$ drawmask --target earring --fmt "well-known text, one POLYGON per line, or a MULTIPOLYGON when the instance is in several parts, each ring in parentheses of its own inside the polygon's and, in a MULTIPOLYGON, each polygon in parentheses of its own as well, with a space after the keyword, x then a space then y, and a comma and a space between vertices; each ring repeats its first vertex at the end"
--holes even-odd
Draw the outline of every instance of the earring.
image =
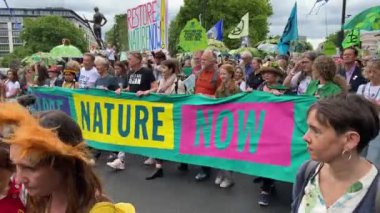
POLYGON ((350 160, 352 156, 351 151, 347 150, 343 150, 342 155, 343 158, 347 158, 345 156, 348 152, 349 155, 347 159, 349 161, 350 160))

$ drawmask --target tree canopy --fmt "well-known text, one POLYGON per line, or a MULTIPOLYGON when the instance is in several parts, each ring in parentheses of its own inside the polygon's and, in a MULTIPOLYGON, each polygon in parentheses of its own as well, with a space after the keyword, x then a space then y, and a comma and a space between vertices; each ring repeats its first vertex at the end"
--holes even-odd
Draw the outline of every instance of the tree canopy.
POLYGON ((61 44, 63 38, 68 38, 71 42, 71 44, 79 48, 82 52, 86 51, 88 47, 88 43, 84 35, 84 32, 73 24, 73 23, 59 16, 41 16, 43 17, 25 19, 23 29, 21 35, 21 39, 25 42, 25 46, 29 48, 33 52, 48 52, 54 47, 61 44))
POLYGON ((269 0, 225 0, 221 1, 217 0, 184 0, 184 3, 175 19, 170 23, 169 32, 169 51, 173 56, 177 51, 177 47, 179 40, 179 35, 188 20, 201 17, 202 25, 208 31, 218 20, 223 19, 224 29, 223 36, 224 34, 224 41, 227 46, 232 49, 240 47, 240 40, 232 40, 228 38, 228 34, 233 30, 240 21, 241 18, 249 11, 249 33, 250 43, 253 44, 265 39, 268 32, 268 18, 272 13, 272 7, 269 0))
POLYGON ((128 25, 127 21, 126 14, 121 14, 119 15, 115 15, 114 20, 115 20, 115 24, 113 26, 110 30, 106 32, 106 42, 115 45, 117 50, 119 51, 123 51, 128 50, 128 25))
POLYGON ((24 24, 23 29, 21 33, 21 39, 25 42, 24 46, 15 48, 13 52, 7 55, 3 58, 1 62, 1 66, 6 67, 11 67, 15 65, 19 64, 20 60, 27 56, 37 52, 49 52, 52 48, 61 44, 63 38, 66 38, 70 40, 72 45, 76 46, 84 53, 87 49, 87 41, 82 30, 77 27, 71 22, 59 16, 43 16, 36 18, 28 18, 24 20, 24 24))

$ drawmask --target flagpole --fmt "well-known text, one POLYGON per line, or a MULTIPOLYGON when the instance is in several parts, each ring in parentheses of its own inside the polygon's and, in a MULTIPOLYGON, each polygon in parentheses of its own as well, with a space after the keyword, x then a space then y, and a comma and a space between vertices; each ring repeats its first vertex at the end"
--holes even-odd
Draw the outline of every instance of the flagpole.
POLYGON ((344 31, 343 27, 345 22, 346 12, 346 0, 343 0, 342 12, 341 23, 341 29, 339 33, 339 41, 341 53, 343 52, 342 41, 343 43, 344 37, 344 31))

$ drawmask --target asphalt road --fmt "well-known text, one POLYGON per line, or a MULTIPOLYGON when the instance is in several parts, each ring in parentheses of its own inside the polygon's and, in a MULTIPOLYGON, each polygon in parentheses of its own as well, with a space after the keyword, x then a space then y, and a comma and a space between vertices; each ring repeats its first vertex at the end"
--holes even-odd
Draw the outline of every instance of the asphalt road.
POLYGON ((257 203, 258 196, 260 191, 260 184, 253 183, 253 177, 247 175, 234 173, 235 185, 231 188, 227 189, 223 189, 216 185, 214 185, 215 171, 210 179, 203 182, 195 182, 194 177, 199 167, 191 166, 188 172, 181 172, 177 170, 177 163, 164 162, 164 177, 152 180, 145 180, 145 176, 150 175, 154 168, 143 165, 145 157, 133 155, 127 155, 126 169, 122 171, 114 171, 105 165, 107 154, 104 154, 97 162, 95 168, 102 179, 106 194, 116 202, 131 202, 136 208, 138 213, 262 213, 281 213, 290 211, 291 193, 292 184, 287 183, 277 182, 274 196, 269 207, 260 207, 257 203))

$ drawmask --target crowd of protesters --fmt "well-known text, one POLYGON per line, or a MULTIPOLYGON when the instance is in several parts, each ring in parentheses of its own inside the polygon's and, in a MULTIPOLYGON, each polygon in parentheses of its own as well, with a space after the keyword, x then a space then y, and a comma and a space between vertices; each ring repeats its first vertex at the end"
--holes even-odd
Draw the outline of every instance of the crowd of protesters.
MULTIPOLYGON (((62 87, 72 89, 99 89, 113 91, 117 94, 124 92, 134 93, 138 96, 147 96, 153 93, 172 95, 193 93, 217 99, 234 95, 238 93, 259 91, 276 95, 315 96, 319 101, 310 108, 307 121, 309 129, 304 138, 312 159, 321 163, 308 162, 301 167, 295 186, 292 208, 292 212, 315 212, 324 208, 344 212, 369 208, 375 203, 371 199, 361 202, 366 197, 375 195, 378 178, 378 171, 375 166, 380 166, 380 153, 379 120, 376 106, 380 106, 380 59, 370 59, 364 63, 360 63, 358 51, 354 48, 348 48, 343 51, 342 58, 338 60, 313 52, 306 52, 297 57, 282 56, 262 58, 255 57, 249 52, 242 52, 240 60, 231 59, 230 56, 222 57, 209 50, 195 52, 192 56, 181 61, 171 58, 162 51, 143 54, 136 52, 129 53, 127 61, 118 61, 114 51, 112 57, 106 57, 92 53, 85 53, 81 64, 75 61, 69 61, 64 65, 47 67, 37 62, 25 70, 19 79, 20 72, 9 70, 6 76, 2 76, 0 87, 1 99, 11 101, 27 91, 30 86, 62 87), (185 86, 183 80, 193 75, 196 79, 193 90, 185 86)), ((80 168, 87 171, 95 188, 82 188, 90 194, 80 198, 74 192, 79 189, 72 185, 61 185, 68 188, 76 200, 65 200, 68 210, 79 206, 84 210, 88 210, 95 204, 103 200, 101 186, 85 163, 80 168)), ((258 176, 253 182, 262 183, 258 203, 263 206, 269 206, 275 185, 275 180, 258 176)), ((54 169, 63 168, 64 158, 58 157, 59 161, 53 161, 55 154, 45 159, 40 157, 31 165, 21 159, 12 157, 12 161, 21 168, 32 167, 37 164, 43 166, 53 164, 54 169)), ((114 169, 121 170, 125 169, 126 154, 122 152, 110 153, 107 165, 114 169)), ((214 183, 222 188, 234 186, 233 172, 229 171, 219 170, 214 183)), ((143 164, 154 166, 154 171, 145 178, 150 180, 164 176, 163 160, 148 158, 143 164)), ((45 199, 34 199, 31 192, 31 204, 45 211, 56 205, 55 192, 50 192, 49 197, 45 199)), ((56 111, 42 116, 54 121, 39 124, 43 127, 53 128, 57 121, 64 122, 72 122, 56 111)), ((209 167, 201 167, 195 177, 196 182, 209 179, 212 169, 209 167)), ((77 139, 58 138, 68 146, 75 146, 83 140, 79 134, 77 139)), ((183 163, 177 168, 182 171, 188 170, 188 165, 183 163)), ((15 168, 2 166, 14 173, 15 168)), ((61 123, 62 132, 67 124, 61 123)), ((26 149, 22 143, 17 145, 26 149)), ((70 155, 65 152, 59 155, 70 155)), ((83 156, 78 155, 76 161, 83 156)), ((69 167, 60 172, 68 171, 69 167)))

